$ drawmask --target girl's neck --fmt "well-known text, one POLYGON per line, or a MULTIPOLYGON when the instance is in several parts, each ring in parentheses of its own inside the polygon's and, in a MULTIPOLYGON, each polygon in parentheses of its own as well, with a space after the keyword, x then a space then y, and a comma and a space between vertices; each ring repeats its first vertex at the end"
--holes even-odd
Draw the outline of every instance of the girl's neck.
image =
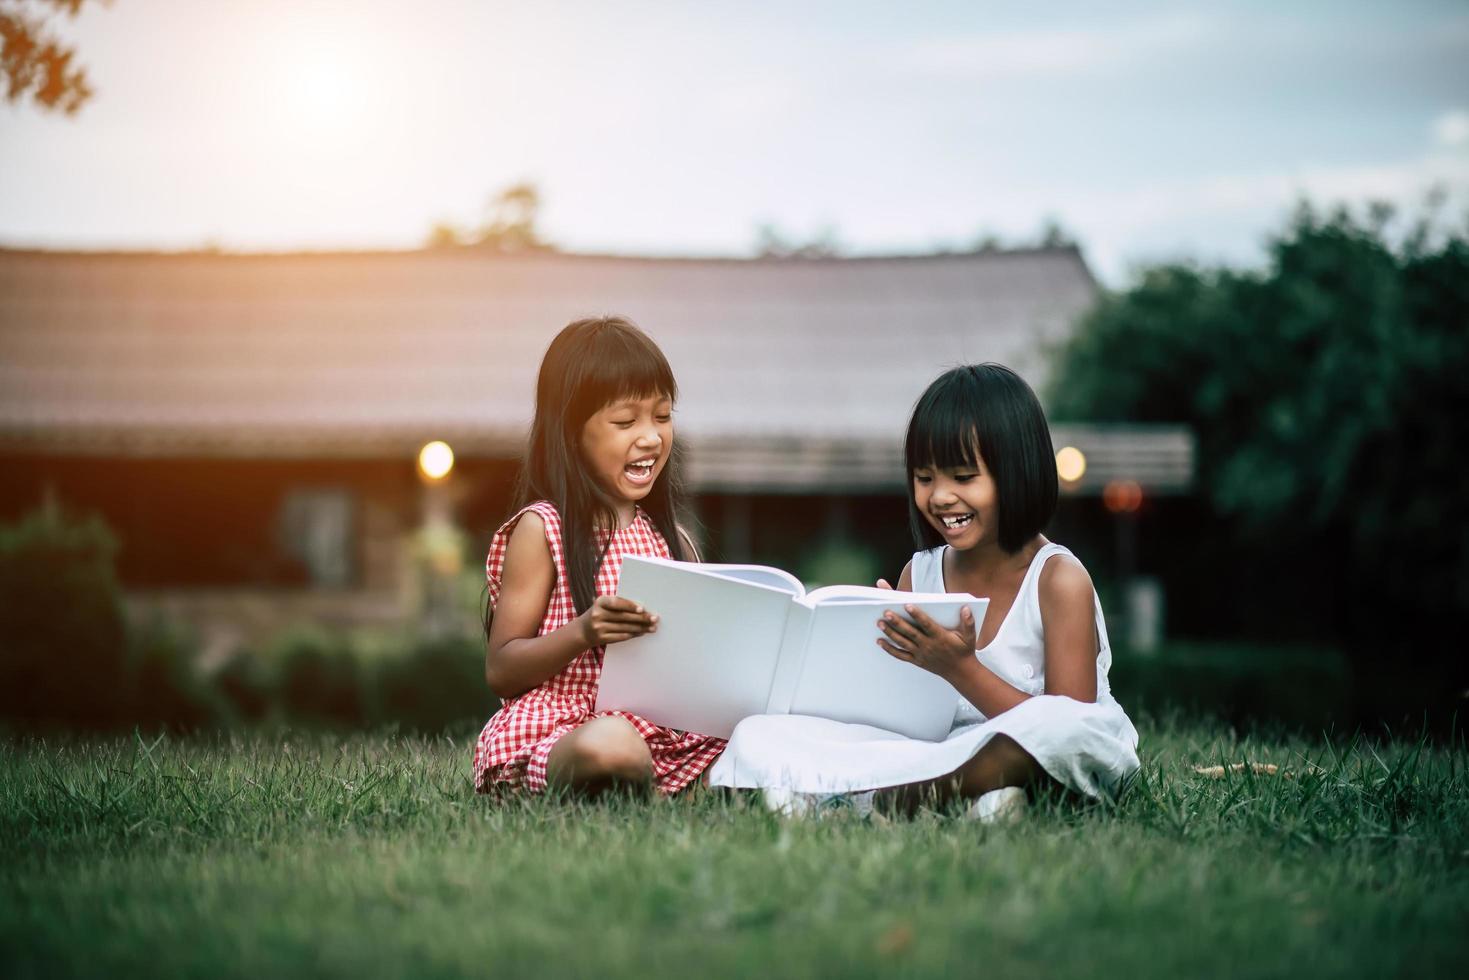
POLYGON ((985 542, 973 548, 964 550, 949 548, 953 570, 962 575, 986 581, 1011 573, 1027 570, 1035 556, 1048 542, 1044 536, 1038 534, 1012 553, 1005 552, 995 542, 985 542))
POLYGON ((614 508, 615 524, 609 530, 616 531, 621 530, 630 526, 636 518, 637 504, 630 501, 618 501, 614 508))

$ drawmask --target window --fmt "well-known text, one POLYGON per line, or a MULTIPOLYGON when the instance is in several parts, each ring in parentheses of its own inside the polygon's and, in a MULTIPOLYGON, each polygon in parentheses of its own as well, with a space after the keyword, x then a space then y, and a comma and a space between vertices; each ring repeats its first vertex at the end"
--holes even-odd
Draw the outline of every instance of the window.
POLYGON ((305 569, 311 586, 345 588, 353 582, 353 527, 354 501, 349 491, 337 489, 290 490, 283 499, 280 523, 281 546, 286 554, 300 562, 305 569))

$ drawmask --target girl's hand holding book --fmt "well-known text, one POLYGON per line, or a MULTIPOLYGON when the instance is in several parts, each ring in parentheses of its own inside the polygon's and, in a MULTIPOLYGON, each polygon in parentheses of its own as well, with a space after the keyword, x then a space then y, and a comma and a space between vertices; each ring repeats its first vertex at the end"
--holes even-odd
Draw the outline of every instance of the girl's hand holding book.
POLYGON ((966 663, 974 661, 977 637, 974 618, 968 606, 961 609, 959 627, 953 630, 943 627, 920 609, 910 605, 904 607, 911 619, 906 619, 891 612, 886 613, 878 623, 884 634, 877 642, 890 655, 913 664, 951 681, 966 663))
POLYGON ((632 600, 613 595, 598 596, 592 606, 577 619, 587 647, 597 647, 634 638, 643 634, 656 631, 657 617, 632 600))

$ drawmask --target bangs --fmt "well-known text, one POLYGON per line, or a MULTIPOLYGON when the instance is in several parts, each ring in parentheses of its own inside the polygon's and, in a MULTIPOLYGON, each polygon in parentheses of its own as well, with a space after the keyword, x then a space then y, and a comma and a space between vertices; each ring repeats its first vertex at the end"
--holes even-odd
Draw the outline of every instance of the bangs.
MULTIPOLYGON (((523 505, 542 499, 554 505, 561 518, 567 577, 576 613, 585 612, 596 600, 598 575, 612 538, 598 538, 597 527, 616 527, 618 500, 600 485, 584 459, 581 436, 589 418, 613 402, 661 397, 676 399, 677 387, 670 365, 656 344, 625 316, 603 316, 573 320, 558 333, 547 348, 537 379, 535 410, 516 495, 523 505)), ((679 528, 681 490, 679 442, 671 442, 665 467, 639 505, 675 559, 686 560, 692 557, 679 528)))
POLYGON ((987 363, 953 368, 932 383, 916 403, 905 440, 910 525, 917 547, 930 548, 943 544, 943 537, 927 523, 917 507, 912 472, 919 468, 954 469, 979 465, 995 483, 999 546, 1011 554, 1042 531, 1054 513, 1058 497, 1058 478, 1049 428, 1037 397, 1021 377, 1002 365, 987 363))
POLYGON ((677 386, 670 365, 658 347, 642 332, 620 318, 610 318, 597 324, 591 331, 573 369, 576 376, 566 387, 575 394, 568 407, 568 422, 575 427, 609 404, 620 401, 659 397, 677 400, 677 386), (624 324, 632 329, 622 329, 624 324))
POLYGON ((916 404, 905 441, 906 466, 910 476, 914 470, 928 467, 951 469, 975 466, 981 463, 981 445, 985 441, 980 430, 985 415, 980 409, 980 400, 971 386, 960 383, 961 379, 945 376, 929 388, 916 404))

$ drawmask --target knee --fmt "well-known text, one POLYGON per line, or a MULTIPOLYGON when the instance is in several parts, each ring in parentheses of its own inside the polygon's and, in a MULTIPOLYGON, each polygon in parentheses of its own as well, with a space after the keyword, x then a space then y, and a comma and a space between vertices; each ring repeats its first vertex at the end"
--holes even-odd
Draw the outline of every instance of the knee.
POLYGON ((579 776, 588 779, 600 779, 631 782, 651 781, 653 771, 651 755, 646 743, 632 726, 619 720, 619 725, 599 725, 597 729, 587 731, 577 741, 574 753, 573 764, 579 776))

